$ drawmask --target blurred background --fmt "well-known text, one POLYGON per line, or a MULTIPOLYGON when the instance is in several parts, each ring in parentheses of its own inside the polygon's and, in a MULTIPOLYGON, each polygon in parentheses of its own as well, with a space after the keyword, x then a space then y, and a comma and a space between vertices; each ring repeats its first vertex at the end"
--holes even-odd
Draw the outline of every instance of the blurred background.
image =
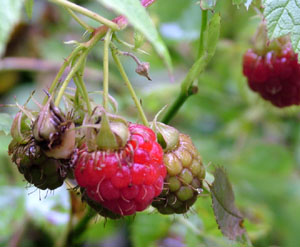
MULTIPOLYGON (((299 107, 279 110, 262 100, 249 90, 245 79, 242 74, 242 55, 250 46, 250 41, 260 21, 260 17, 254 9, 247 11, 244 6, 238 7, 232 5, 231 1, 218 1, 216 10, 221 16, 221 34, 216 53, 206 70, 198 79, 199 93, 191 97, 170 124, 192 137, 209 171, 213 171, 214 164, 225 167, 234 189, 237 206, 246 217, 245 226, 254 246, 285 246, 296 247, 300 242, 300 145, 299 107)), ((41 0, 35 0, 32 19, 28 19, 24 9, 21 21, 16 25, 7 44, 4 56, 0 61, 0 104, 15 104, 15 98, 20 104, 24 103, 35 88, 37 100, 44 96, 42 90, 50 85, 63 61, 70 53, 74 46, 62 42, 73 40, 83 41, 84 31, 68 14, 65 10, 41 0)), ((75 195, 70 196, 65 187, 50 192, 40 191, 28 185, 11 162, 6 150, 11 139, 2 132, 0 138, 0 246, 44 246, 59 246, 70 225, 70 211, 76 214, 75 221, 81 218, 84 210, 75 195)), ((170 79, 167 70, 162 61, 147 42, 142 47, 150 55, 136 54, 141 60, 151 63, 150 71, 151 81, 134 73, 136 65, 127 57, 121 58, 150 119, 164 106, 175 99, 180 89, 180 83, 195 60, 201 22, 201 11, 195 0, 159 0, 148 10, 170 52, 174 66, 174 83, 170 79)), ((235 246, 239 245, 224 239, 216 224, 211 205, 211 197, 200 197, 190 213, 184 216, 162 216, 151 209, 134 217, 113 221, 97 217, 91 221, 89 227, 77 238, 75 246, 132 246, 136 247, 235 246)), ((117 99, 119 106, 119 113, 132 121, 137 121, 137 112, 114 64, 110 68, 110 93, 117 99)), ((85 75, 85 80, 89 91, 101 90, 102 76, 102 44, 98 44, 90 54, 85 75)), ((75 2, 109 18, 115 17, 95 1, 87 0, 76 0, 75 2)), ((128 28, 118 36, 129 43, 134 43, 134 29, 128 28)), ((1 108, 0 112, 9 113, 3 120, 9 122, 18 109, 10 107, 1 108)), ((86 22, 95 27, 96 23, 83 17, 86 22)))

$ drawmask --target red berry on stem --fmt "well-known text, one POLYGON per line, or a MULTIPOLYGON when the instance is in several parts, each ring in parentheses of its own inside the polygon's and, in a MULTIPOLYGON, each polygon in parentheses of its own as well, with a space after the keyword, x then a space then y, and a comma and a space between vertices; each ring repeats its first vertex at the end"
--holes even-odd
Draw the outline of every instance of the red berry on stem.
POLYGON ((269 101, 274 105, 278 107, 285 107, 293 105, 300 105, 300 66, 297 55, 292 49, 290 42, 280 46, 275 50, 271 50, 257 54, 255 50, 250 49, 244 54, 243 61, 243 73, 247 78, 249 87, 254 91, 260 94, 262 98, 269 101))
POLYGON ((129 124, 128 128, 129 132, 128 140, 125 146, 117 150, 105 149, 89 151, 86 146, 82 146, 78 152, 78 158, 75 165, 75 177, 79 186, 85 189, 85 197, 89 197, 87 201, 93 200, 93 205, 98 204, 116 214, 124 216, 133 214, 137 211, 142 211, 150 205, 154 197, 161 193, 163 186, 163 181, 166 175, 166 168, 163 163, 163 153, 162 149, 156 141, 155 134, 151 129, 139 124, 129 124))

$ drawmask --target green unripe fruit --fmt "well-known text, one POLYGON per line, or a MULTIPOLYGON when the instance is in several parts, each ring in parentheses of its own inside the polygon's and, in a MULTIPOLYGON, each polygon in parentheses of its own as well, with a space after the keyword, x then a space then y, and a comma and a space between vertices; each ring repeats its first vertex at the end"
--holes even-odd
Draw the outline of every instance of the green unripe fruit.
POLYGON ((205 176, 205 170, 201 158, 190 137, 179 132, 175 129, 169 126, 159 123, 155 123, 156 131, 163 141, 161 146, 164 146, 164 160, 167 170, 167 176, 165 180, 163 192, 156 198, 152 204, 161 214, 179 214, 186 213, 195 202, 202 189, 202 182, 205 176))

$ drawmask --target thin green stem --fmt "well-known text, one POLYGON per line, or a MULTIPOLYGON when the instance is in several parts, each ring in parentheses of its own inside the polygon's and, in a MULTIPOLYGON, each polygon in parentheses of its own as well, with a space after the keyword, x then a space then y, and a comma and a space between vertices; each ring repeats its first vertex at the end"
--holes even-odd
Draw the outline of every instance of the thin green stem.
POLYGON ((89 116, 92 113, 91 106, 86 89, 84 83, 82 79, 78 73, 76 73, 76 75, 73 79, 76 86, 76 91, 77 95, 75 95, 78 99, 78 94, 79 92, 84 101, 87 105, 88 111, 89 116))
MULTIPOLYGON (((68 85, 70 81, 78 71, 82 68, 82 64, 83 64, 89 52, 97 43, 104 35, 104 34, 101 30, 99 31, 94 33, 93 37, 90 40, 83 44, 81 44, 80 48, 81 48, 85 47, 86 49, 80 56, 63 83, 58 93, 58 95, 55 101, 55 105, 58 106, 64 93, 64 92, 68 85)), ((69 62, 74 59, 77 54, 78 56, 78 52, 77 52, 73 54, 73 53, 76 49, 70 54, 73 56, 69 56, 73 59, 69 59, 69 62)))
POLYGON ((105 37, 104 44, 103 64, 103 106, 105 110, 108 110, 108 101, 109 83, 109 46, 111 39, 112 35, 112 31, 110 30, 109 29, 105 37))
POLYGON ((75 11, 99 22, 107 26, 113 30, 119 30, 119 26, 115 23, 101 16, 96 13, 85 8, 75 4, 66 0, 49 0, 49 1, 65 7, 75 11))
POLYGON ((130 49, 143 54, 149 55, 149 53, 139 48, 135 49, 135 46, 124 41, 120 39, 116 36, 116 34, 113 35, 113 40, 117 41, 120 44, 130 49))
MULTIPOLYGON (((81 46, 79 46, 75 48, 69 56, 64 62, 53 81, 51 85, 49 90, 49 94, 52 94, 56 87, 59 82, 59 80, 63 74, 65 70, 68 66, 75 56, 77 56, 79 52, 83 49, 85 48, 81 46)), ((48 99, 47 95, 44 99, 43 103, 44 105, 47 101, 48 99)))
POLYGON ((194 81, 204 69, 207 64, 208 58, 210 57, 208 57, 206 52, 204 52, 203 56, 200 57, 194 64, 184 79, 181 83, 181 90, 179 94, 175 100, 169 108, 162 119, 162 122, 167 123, 169 123, 173 118, 188 98, 194 94, 197 93, 197 87, 192 85, 194 81))
POLYGON ((75 20, 84 28, 89 32, 91 32, 89 33, 93 32, 94 29, 78 17, 71 9, 67 8, 66 9, 73 18, 75 20))
POLYGON ((85 59, 82 64, 81 67, 74 78, 74 81, 78 84, 75 86, 78 86, 81 91, 80 91, 83 98, 87 106, 88 114, 91 115, 92 113, 92 109, 88 94, 85 83, 83 78, 86 61, 86 56, 85 59))
POLYGON ((63 83, 58 93, 57 97, 55 101, 55 105, 58 106, 61 100, 65 90, 67 87, 69 83, 76 73, 79 70, 87 55, 87 51, 86 51, 82 54, 81 54, 74 66, 71 70, 70 72, 63 83))
POLYGON ((202 10, 201 26, 199 42, 198 54, 197 58, 199 58, 203 55, 204 51, 204 35, 207 28, 207 15, 208 11, 206 10, 202 10))
POLYGON ((177 113, 182 106, 190 96, 194 95, 197 91, 197 87, 191 87, 190 90, 189 89, 187 93, 181 91, 179 95, 168 109, 161 121, 162 122, 166 124, 168 124, 177 113))
POLYGON ((138 110, 140 116, 144 125, 149 127, 149 123, 144 112, 140 102, 131 84, 123 67, 118 56, 117 55, 117 50, 114 48, 111 49, 112 53, 112 56, 120 72, 121 76, 123 79, 127 87, 128 88, 132 98, 138 110))
POLYGON ((81 89, 82 96, 87 105, 88 113, 90 115, 92 114, 92 110, 91 105, 88 94, 84 81, 82 76, 82 72, 78 73, 77 74, 78 83, 81 89))

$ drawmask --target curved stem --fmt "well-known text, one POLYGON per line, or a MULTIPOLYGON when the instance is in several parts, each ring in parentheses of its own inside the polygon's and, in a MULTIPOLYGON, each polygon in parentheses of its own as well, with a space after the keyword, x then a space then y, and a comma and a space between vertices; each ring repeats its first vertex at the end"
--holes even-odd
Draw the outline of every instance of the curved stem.
MULTIPOLYGON (((63 83, 60 89, 57 97, 55 101, 55 105, 58 106, 66 88, 68 85, 70 81, 79 70, 80 69, 82 68, 82 64, 83 64, 89 52, 97 43, 104 35, 104 34, 100 29, 99 31, 95 31, 92 38, 88 41, 80 46, 79 46, 82 50, 82 48, 86 48, 86 49, 80 56, 63 83)), ((74 59, 77 54, 78 56, 78 52, 74 53, 73 53, 76 49, 71 53, 70 57, 69 62, 73 59, 74 59)))
POLYGON ((81 93, 84 100, 87 105, 88 114, 91 115, 92 113, 92 109, 88 94, 83 77, 86 61, 86 56, 85 59, 82 64, 80 69, 79 70, 76 74, 76 78, 79 85, 81 89, 81 93))
POLYGON ((199 47, 197 59, 189 71, 184 79, 181 83, 181 90, 179 94, 175 100, 169 108, 163 117, 162 120, 163 123, 169 123, 173 118, 185 102, 189 97, 197 92, 196 87, 193 86, 194 81, 205 68, 212 55, 207 54, 205 47, 205 33, 207 29, 207 10, 202 10, 202 18, 200 35, 199 42, 199 47))
POLYGON ((58 106, 64 93, 64 92, 72 78, 73 78, 75 74, 80 68, 86 57, 87 53, 87 51, 86 51, 82 54, 81 54, 74 66, 71 70, 70 72, 63 83, 58 93, 57 97, 55 101, 55 106, 58 106))
POLYGON ((78 17, 71 9, 67 8, 66 9, 73 18, 76 21, 84 28, 89 32, 93 32, 94 29, 78 17))
POLYGON ((112 56, 120 72, 121 76, 123 79, 127 87, 128 88, 132 98, 138 110, 140 116, 144 125, 149 127, 149 123, 144 112, 140 102, 130 82, 122 65, 117 55, 117 50, 114 48, 111 49, 112 53, 112 56))
POLYGON ((187 93, 185 93, 181 91, 180 93, 173 103, 168 109, 161 121, 163 123, 168 124, 177 113, 182 106, 189 97, 197 93, 197 87, 190 87, 190 88, 187 93))
MULTIPOLYGON (((65 70, 73 59, 74 57, 78 55, 78 53, 85 47, 79 46, 75 48, 69 56, 64 62, 52 83, 49 90, 49 94, 52 94, 56 87, 59 82, 59 80, 63 74, 65 70)), ((45 104, 47 102, 48 98, 48 96, 47 95, 44 99, 43 104, 45 104)))
POLYGON ((108 55, 110 40, 111 42, 112 32, 113 31, 109 30, 108 31, 105 37, 104 44, 103 64, 103 106, 105 110, 108 110, 108 100, 109 74, 109 53, 108 55))
POLYGON ((96 13, 89 10, 85 8, 75 4, 66 0, 50 0, 48 1, 53 2, 59 5, 66 7, 75 11, 99 22, 107 26, 113 30, 119 30, 119 26, 115 23, 101 16, 96 13))
MULTIPOLYGON (((92 114, 92 110, 90 102, 86 88, 85 84, 82 77, 79 73, 76 73, 76 76, 74 78, 74 82, 76 85, 76 87, 80 93, 83 99, 87 106, 88 114, 90 115, 92 114)), ((76 93, 78 93, 77 91, 76 89, 76 93)))

